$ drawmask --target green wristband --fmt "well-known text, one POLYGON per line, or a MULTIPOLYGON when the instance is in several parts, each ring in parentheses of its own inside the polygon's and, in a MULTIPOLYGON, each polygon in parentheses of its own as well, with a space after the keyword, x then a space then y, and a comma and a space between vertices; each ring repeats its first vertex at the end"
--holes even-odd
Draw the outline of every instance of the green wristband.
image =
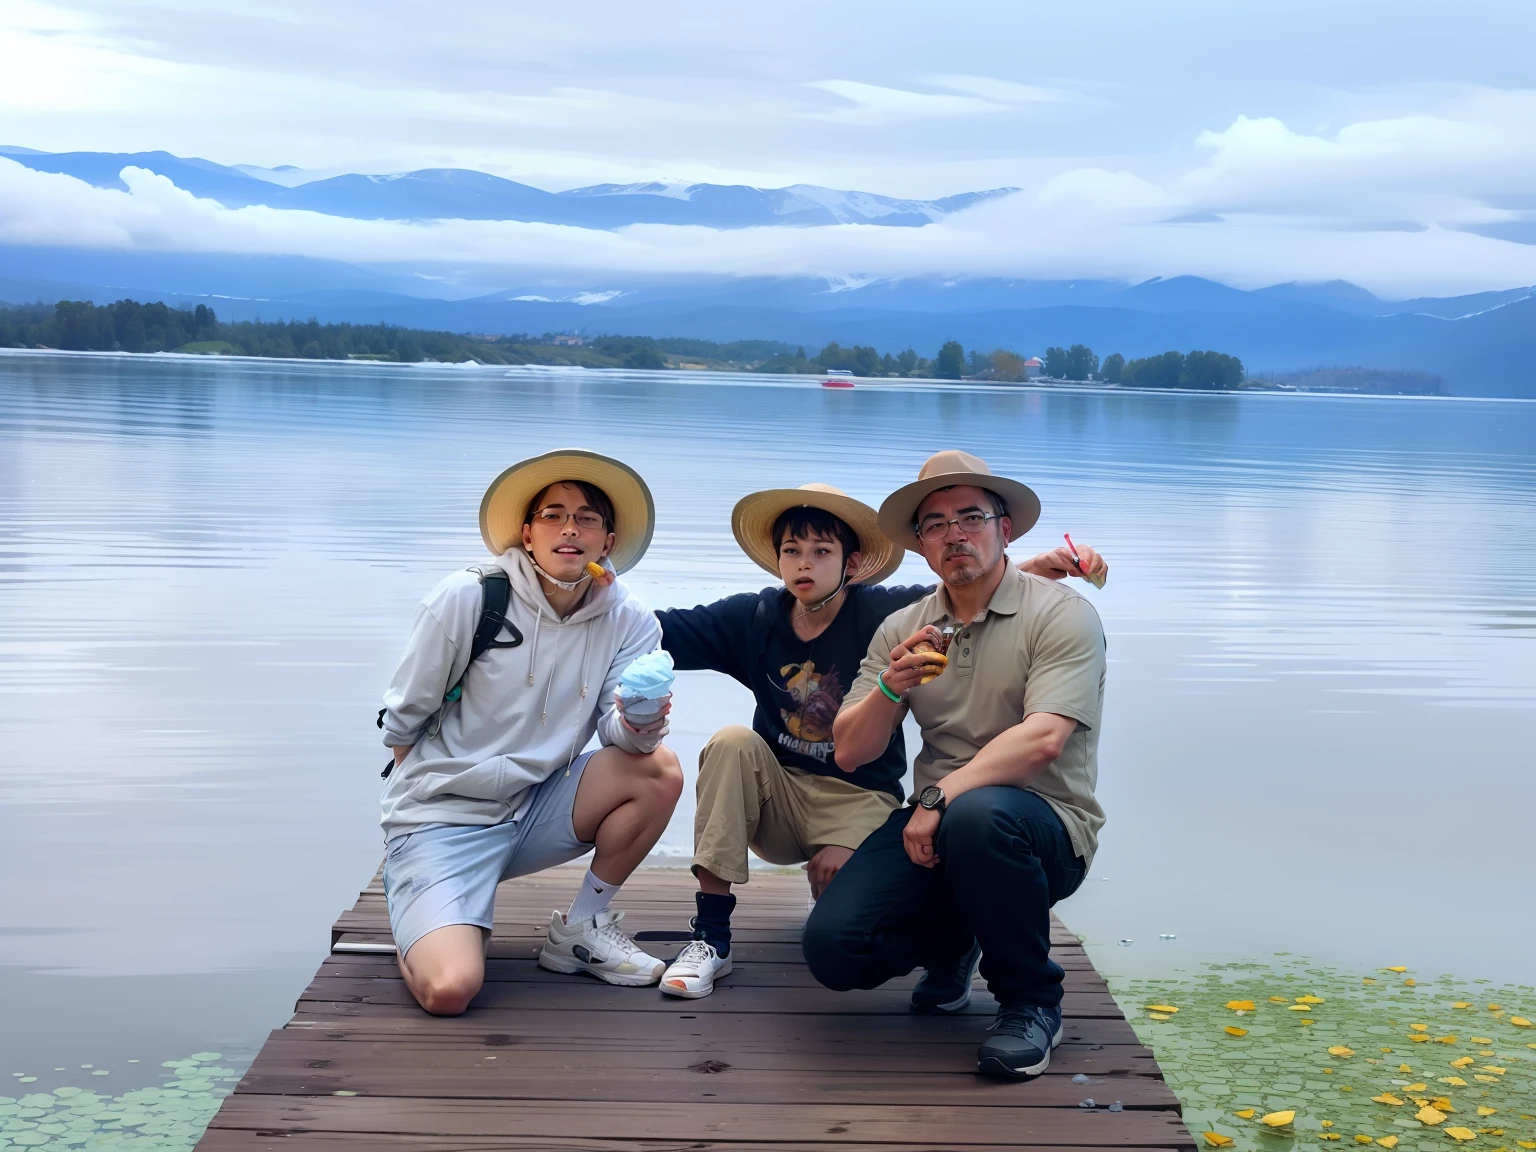
POLYGON ((886 684, 883 677, 883 670, 877 677, 878 684, 884 695, 893 702, 900 704, 904 703, 903 699, 892 691, 886 684))

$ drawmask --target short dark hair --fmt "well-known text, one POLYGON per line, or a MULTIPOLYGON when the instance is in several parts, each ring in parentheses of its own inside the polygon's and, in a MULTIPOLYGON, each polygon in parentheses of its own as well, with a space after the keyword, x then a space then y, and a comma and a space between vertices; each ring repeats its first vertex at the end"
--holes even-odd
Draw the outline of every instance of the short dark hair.
POLYGON ((862 550, 857 534, 844 520, 823 509, 806 506, 799 506, 782 512, 774 523, 772 536, 775 553, 780 549, 785 538, 814 538, 835 539, 842 545, 844 562, 854 553, 862 550))
MULTIPOLYGON (((980 488, 988 498, 995 515, 999 517, 1009 515, 1006 503, 998 494, 988 488, 980 488)), ((912 516, 912 527, 916 530, 919 526, 918 514, 922 501, 919 501, 918 505, 914 510, 912 516)), ((930 495, 950 490, 957 485, 950 485, 934 490, 930 495)))
POLYGON ((580 480, 555 481, 539 491, 530 502, 525 514, 524 525, 531 524, 535 513, 543 506, 544 498, 551 488, 563 483, 575 486, 581 491, 586 503, 604 519, 605 532, 615 532, 615 510, 612 502, 606 493, 596 485, 580 480))

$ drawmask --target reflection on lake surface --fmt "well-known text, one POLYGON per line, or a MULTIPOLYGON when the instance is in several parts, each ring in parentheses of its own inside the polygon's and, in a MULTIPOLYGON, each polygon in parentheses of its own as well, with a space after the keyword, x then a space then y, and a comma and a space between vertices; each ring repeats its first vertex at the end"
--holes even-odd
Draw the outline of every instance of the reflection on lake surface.
MULTIPOLYGON (((661 518, 652 551, 628 579, 657 605, 698 602, 765 582, 730 539, 729 508, 747 490, 823 479, 875 504, 939 447, 962 446, 1038 489, 1045 513, 1023 547, 1051 547, 1065 531, 1106 550, 1113 576, 1092 598, 1105 618, 1111 662, 1099 790, 1110 818, 1090 882, 1060 910, 1110 971, 1144 975, 1194 961, 1296 951, 1336 964, 1403 964, 1501 980, 1528 979, 1536 929, 1529 896, 1536 641, 1536 404, 1278 396, 1191 396, 883 386, 828 393, 808 383, 742 378, 0 355, 0 784, 0 1011, 7 1070, 93 1062, 130 1088, 130 1056, 150 1064, 212 1046, 233 1061, 281 1022, 324 951, 329 925, 377 864, 380 748, 372 717, 418 598, 444 573, 481 557, 475 511, 487 481, 512 461, 559 446, 585 445, 632 462, 652 484, 661 518)), ((688 765, 714 726, 747 717, 745 691, 692 673, 681 684, 672 741, 688 765)), ((680 856, 690 849, 691 800, 685 798, 663 846, 680 856)), ((911 561, 897 579, 926 577, 911 561)))

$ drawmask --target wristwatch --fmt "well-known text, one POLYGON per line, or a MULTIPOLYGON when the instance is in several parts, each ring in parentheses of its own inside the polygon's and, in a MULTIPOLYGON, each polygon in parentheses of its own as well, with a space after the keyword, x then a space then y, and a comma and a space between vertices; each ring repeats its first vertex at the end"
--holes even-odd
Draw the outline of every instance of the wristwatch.
POLYGON ((946 796, 940 787, 936 785, 931 785, 924 788, 918 796, 918 804, 922 808, 943 813, 946 807, 946 796))

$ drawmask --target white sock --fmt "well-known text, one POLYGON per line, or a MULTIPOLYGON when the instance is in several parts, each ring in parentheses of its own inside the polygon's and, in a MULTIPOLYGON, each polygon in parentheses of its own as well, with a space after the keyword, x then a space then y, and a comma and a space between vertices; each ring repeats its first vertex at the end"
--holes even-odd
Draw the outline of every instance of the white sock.
POLYGON ((597 877, 589 867, 584 876, 581 889, 565 917, 568 924, 591 917, 607 909, 621 885, 616 883, 610 883, 597 877))

